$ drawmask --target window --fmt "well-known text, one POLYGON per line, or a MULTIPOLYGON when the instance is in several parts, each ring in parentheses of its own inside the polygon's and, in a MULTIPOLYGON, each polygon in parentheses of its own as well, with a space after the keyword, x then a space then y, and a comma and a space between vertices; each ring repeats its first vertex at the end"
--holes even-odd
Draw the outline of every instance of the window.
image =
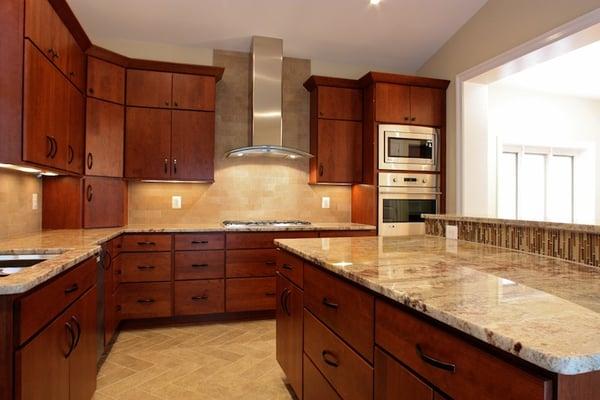
POLYGON ((498 156, 497 191, 497 214, 499 218, 548 221, 573 223, 574 183, 574 165, 578 150, 523 146, 504 145, 502 153, 498 156))

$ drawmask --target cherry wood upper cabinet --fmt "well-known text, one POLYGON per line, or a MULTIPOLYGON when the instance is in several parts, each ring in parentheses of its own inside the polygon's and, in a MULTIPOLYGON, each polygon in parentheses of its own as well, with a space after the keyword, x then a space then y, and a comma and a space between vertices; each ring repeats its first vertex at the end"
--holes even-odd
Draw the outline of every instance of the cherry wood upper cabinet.
POLYGON ((361 147, 359 141, 362 131, 362 124, 359 122, 351 121, 318 119, 317 147, 315 156, 311 161, 311 167, 315 168, 315 178, 313 183, 353 183, 355 175, 355 163, 361 152, 361 147))
POLYGON ((378 122, 401 123, 407 124, 410 123, 410 87, 408 86, 385 83, 377 83, 375 89, 375 118, 378 122))
POLYGON ((329 86, 321 86, 317 88, 318 98, 318 118, 362 121, 362 90, 358 89, 333 87, 329 86))
POLYGON ((87 102, 86 135, 86 175, 104 176, 111 177, 122 177, 123 173, 124 122, 124 106, 88 97, 87 102))
POLYGON ((442 113, 445 111, 443 107, 443 92, 441 89, 411 86, 410 89, 411 124, 431 126, 441 126, 443 119, 442 113))
POLYGON ((438 127, 442 125, 443 118, 442 114, 444 110, 442 97, 444 93, 442 89, 425 87, 402 85, 387 83, 377 83, 375 87, 375 120, 382 123, 393 123, 432 126, 438 127))
POLYGON ((172 165, 171 174, 173 179, 182 180, 213 180, 214 176, 214 138, 215 116, 214 112, 178 111, 172 111, 172 117, 171 160, 172 165))
POLYGON ((172 73, 130 69, 127 70, 126 101, 127 105, 132 106, 139 106, 165 108, 170 108, 172 105, 172 73))
POLYGON ((125 68, 94 57, 88 57, 87 91, 87 95, 93 97, 121 104, 124 104, 125 82, 125 68))
POLYGON ((80 92, 70 85, 67 85, 67 94, 69 110, 69 119, 67 132, 68 136, 67 147, 67 153, 66 170, 78 174, 83 174, 83 166, 84 150, 85 108, 84 97, 80 92))
POLYGON ((25 0, 25 36, 32 40, 45 56, 53 63, 82 91, 85 84, 84 54, 67 28, 63 23, 51 5, 47 0, 25 0))
POLYGON ((171 159, 171 111, 145 108, 127 107, 126 116, 125 155, 125 163, 124 176, 129 178, 146 179, 169 179, 171 171, 170 163, 171 159))
POLYGON ((172 92, 173 108, 193 110, 210 111, 215 111, 215 101, 216 85, 215 78, 210 76, 204 76, 185 74, 173 74, 172 83, 173 87, 172 92))

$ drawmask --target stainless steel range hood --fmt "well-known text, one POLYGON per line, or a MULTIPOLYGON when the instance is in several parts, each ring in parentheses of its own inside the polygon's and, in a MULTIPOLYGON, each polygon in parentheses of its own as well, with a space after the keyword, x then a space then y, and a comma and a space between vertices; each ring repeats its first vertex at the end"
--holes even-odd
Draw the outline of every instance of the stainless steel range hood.
POLYGON ((248 156, 267 156, 293 159, 308 158, 314 156, 301 150, 283 146, 282 117, 282 76, 283 54, 283 41, 279 39, 255 36, 252 42, 252 131, 251 146, 239 148, 229 151, 225 154, 225 158, 248 156))

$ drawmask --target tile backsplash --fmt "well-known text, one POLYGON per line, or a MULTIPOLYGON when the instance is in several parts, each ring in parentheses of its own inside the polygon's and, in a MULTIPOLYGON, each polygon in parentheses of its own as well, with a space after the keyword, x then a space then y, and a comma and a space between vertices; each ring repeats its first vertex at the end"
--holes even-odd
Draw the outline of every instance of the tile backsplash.
MULTIPOLYGON (((258 157, 243 159, 226 159, 222 156, 227 150, 248 145, 251 132, 250 85, 250 53, 214 51, 214 65, 226 67, 223 79, 217 85, 215 156, 215 184, 184 183, 180 184, 131 182, 129 186, 129 224, 147 223, 152 224, 218 222, 228 219, 303 219, 322 222, 349 222, 351 218, 351 190, 349 186, 330 186, 308 185, 308 161, 281 160, 258 157), (182 209, 171 209, 171 199, 173 195, 182 196, 182 209), (321 208, 321 199, 324 195, 331 198, 331 206, 327 209, 321 208)), ((310 60, 283 58, 283 135, 284 145, 309 151, 309 94, 301 85, 310 75, 310 60)))
POLYGON ((6 238, 7 236, 33 232, 41 229, 42 189, 42 185, 41 180, 30 174, 7 170, 0 170, 0 239, 6 238), (38 210, 32 210, 32 194, 38 193, 38 210))
POLYGON ((458 239, 511 249, 531 253, 544 255, 598 267, 600 266, 600 231, 595 227, 539 222, 526 222, 522 221, 498 220, 487 218, 440 216, 430 216, 425 220, 426 234, 444 237, 447 225, 457 226, 458 232, 458 239))

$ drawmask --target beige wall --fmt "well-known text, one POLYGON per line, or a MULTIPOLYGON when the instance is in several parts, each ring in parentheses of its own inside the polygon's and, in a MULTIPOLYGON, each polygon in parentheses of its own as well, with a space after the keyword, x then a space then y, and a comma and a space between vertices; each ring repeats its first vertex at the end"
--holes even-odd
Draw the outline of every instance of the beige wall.
MULTIPOLYGON (((250 134, 249 70, 250 60, 248 53, 214 51, 214 64, 226 67, 223 79, 217 86, 217 101, 215 159, 215 184, 133 183, 129 184, 129 222, 133 224, 142 223, 186 223, 219 222, 226 219, 244 219, 295 218, 315 221, 350 222, 351 208, 351 195, 349 187, 308 185, 308 161, 285 161, 262 158, 234 159, 224 159, 223 155, 227 150, 248 145, 248 138, 250 134), (171 209, 171 198, 174 194, 182 197, 182 209, 171 209), (321 196, 331 196, 331 209, 321 209, 321 196)), ((309 97, 302 84, 310 74, 310 60, 285 58, 283 69, 283 107, 284 145, 307 151, 309 146, 309 97)))
POLYGON ((6 236, 37 231, 41 229, 41 210, 42 188, 41 180, 30 174, 19 172, 4 170, 0 170, 0 239, 8 237, 6 236), (37 192, 39 205, 38 210, 32 210, 32 194, 37 192))
MULTIPOLYGON (((437 53, 418 70, 419 75, 448 79, 454 81, 456 75, 491 58, 515 47, 599 7, 599 0, 489 0, 437 53)), ((447 92, 447 128, 448 141, 447 152, 448 212, 456 211, 456 148, 455 87, 453 81, 447 92)))

